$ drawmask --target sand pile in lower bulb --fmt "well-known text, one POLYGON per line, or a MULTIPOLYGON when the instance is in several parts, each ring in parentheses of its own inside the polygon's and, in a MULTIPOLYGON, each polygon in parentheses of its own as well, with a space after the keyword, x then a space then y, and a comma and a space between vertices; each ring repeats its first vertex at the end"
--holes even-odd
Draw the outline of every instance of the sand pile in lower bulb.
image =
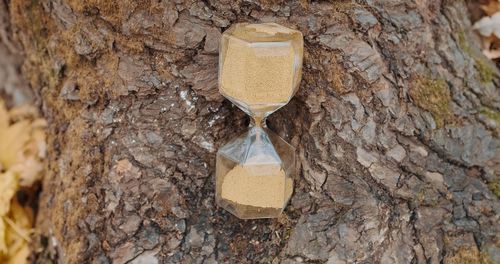
POLYGON ((266 208, 282 208, 291 195, 293 190, 293 179, 286 177, 285 173, 280 166, 272 165, 274 166, 267 165, 247 166, 237 165, 224 177, 221 190, 221 197, 237 204, 266 208))

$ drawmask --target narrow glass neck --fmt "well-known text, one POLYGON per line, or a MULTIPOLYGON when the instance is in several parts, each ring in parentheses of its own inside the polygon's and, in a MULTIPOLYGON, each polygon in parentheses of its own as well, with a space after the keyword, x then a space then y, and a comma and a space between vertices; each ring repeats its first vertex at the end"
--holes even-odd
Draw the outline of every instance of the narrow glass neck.
POLYGON ((251 119, 250 123, 250 127, 260 127, 264 128, 267 127, 266 121, 267 117, 259 116, 252 116, 251 119))

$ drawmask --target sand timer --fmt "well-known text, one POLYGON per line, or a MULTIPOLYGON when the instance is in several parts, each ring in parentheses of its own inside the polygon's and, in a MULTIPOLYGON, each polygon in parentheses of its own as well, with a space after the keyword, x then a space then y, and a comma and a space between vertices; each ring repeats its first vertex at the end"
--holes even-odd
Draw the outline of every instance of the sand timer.
POLYGON ((253 24, 242 23, 234 25, 224 32, 221 40, 219 58, 219 92, 251 117, 251 122, 247 131, 227 143, 218 150, 216 169, 216 203, 241 219, 278 217, 285 207, 293 192, 293 178, 295 174, 295 153, 294 148, 266 127, 266 117, 289 102, 298 88, 301 78, 303 47, 303 38, 301 32, 273 23, 253 24))

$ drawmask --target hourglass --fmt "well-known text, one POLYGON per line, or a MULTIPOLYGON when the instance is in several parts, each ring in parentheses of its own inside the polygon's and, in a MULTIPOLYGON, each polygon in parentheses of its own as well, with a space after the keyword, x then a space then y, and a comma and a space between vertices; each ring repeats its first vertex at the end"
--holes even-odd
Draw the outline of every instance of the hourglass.
POLYGON ((288 103, 298 89, 301 78, 303 47, 303 38, 301 32, 273 23, 253 24, 241 23, 234 25, 224 32, 220 43, 219 64, 219 92, 251 117, 250 125, 247 131, 227 143, 218 150, 216 165, 216 203, 239 218, 245 219, 278 217, 285 207, 293 192, 293 180, 295 173, 295 149, 266 127, 266 119, 270 114, 288 103))

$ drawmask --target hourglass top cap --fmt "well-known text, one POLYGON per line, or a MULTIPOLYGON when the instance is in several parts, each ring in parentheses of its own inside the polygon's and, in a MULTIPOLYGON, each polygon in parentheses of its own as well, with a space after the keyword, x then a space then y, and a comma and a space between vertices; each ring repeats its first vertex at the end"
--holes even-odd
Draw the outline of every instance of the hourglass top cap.
POLYGON ((252 43, 259 42, 273 42, 290 41, 296 39, 302 39, 302 34, 300 31, 296 30, 280 25, 276 23, 260 23, 256 24, 244 23, 237 23, 232 26, 223 33, 225 34, 229 34, 244 41, 252 43))
POLYGON ((300 31, 288 28, 275 23, 265 23, 259 24, 239 23, 232 26, 224 32, 220 45, 219 62, 219 90, 221 94, 230 100, 243 110, 249 114, 269 114, 289 102, 298 88, 301 78, 303 50, 303 37, 300 31))

